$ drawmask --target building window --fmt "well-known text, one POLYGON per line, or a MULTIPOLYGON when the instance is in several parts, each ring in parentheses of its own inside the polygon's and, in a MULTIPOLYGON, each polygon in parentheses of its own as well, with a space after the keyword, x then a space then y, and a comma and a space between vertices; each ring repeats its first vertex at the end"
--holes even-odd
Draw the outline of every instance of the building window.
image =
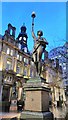
POLYGON ((7 54, 10 54, 10 50, 11 49, 7 48, 7 54))
POLYGON ((10 75, 10 81, 12 81, 12 77, 10 75))
POLYGON ((66 66, 66 63, 63 63, 64 66, 66 66))
POLYGON ((13 50, 11 50, 10 55, 13 56, 13 50))
POLYGON ((63 70, 66 70, 66 66, 65 67, 64 65, 63 70))
POLYGON ((60 66, 62 66, 62 63, 59 63, 60 66))
POLYGON ((17 66, 16 72, 17 70, 17 74, 20 74, 21 72, 21 65, 19 63, 17 66))
POLYGON ((17 66, 17 74, 21 73, 20 72, 20 66, 17 66))
POLYGON ((7 48, 7 54, 11 54, 9 55, 13 56, 13 50, 10 50, 10 48, 7 48))
POLYGON ((6 81, 11 82, 12 82, 12 76, 8 76, 4 78, 4 82, 8 82, 6 81))
POLYGON ((20 61, 22 61, 22 56, 20 56, 20 61))
POLYGON ((12 77, 10 76, 9 76, 6 78, 8 79, 6 80, 11 82, 12 81, 12 77))
POLYGON ((59 59, 61 56, 62 55, 59 55, 59 59))
POLYGON ((21 42, 22 38, 22 37, 20 37, 19 39, 21 42))
POLYGON ((25 67, 24 72, 24 76, 27 76, 27 69, 25 67))
POLYGON ((26 58, 24 58, 24 62, 26 62, 26 58))
POLYGON ((22 61, 22 55, 17 54, 17 60, 18 60, 22 61))
POLYGON ((28 64, 28 59, 26 58, 24 58, 24 63, 28 64))
POLYGON ((19 42, 18 47, 20 50, 21 48, 21 44, 19 42))
POLYGON ((19 61, 19 54, 17 54, 17 58, 19 61))
POLYGON ((8 70, 12 69, 12 62, 8 60, 7 61, 7 65, 6 69, 8 70))
POLYGON ((24 52, 28 53, 27 52, 27 47, 24 47, 24 52))

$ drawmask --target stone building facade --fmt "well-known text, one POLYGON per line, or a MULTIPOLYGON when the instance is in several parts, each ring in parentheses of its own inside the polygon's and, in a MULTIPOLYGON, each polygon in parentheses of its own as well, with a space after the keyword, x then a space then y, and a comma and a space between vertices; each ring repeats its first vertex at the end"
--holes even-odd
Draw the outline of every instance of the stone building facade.
POLYGON ((68 42, 66 41, 64 45, 53 49, 49 52, 49 59, 54 59, 55 61, 56 58, 59 59, 59 66, 63 67, 62 68, 62 76, 63 86, 65 90, 66 95, 68 96, 68 61, 67 63, 68 59, 68 42))
POLYGON ((45 61, 43 63, 43 69, 42 73, 44 74, 42 74, 46 81, 47 82, 43 85, 45 86, 47 84, 51 89, 50 98, 51 103, 52 101, 52 105, 60 106, 61 101, 63 104, 66 100, 64 89, 63 85, 62 72, 62 68, 59 64, 59 59, 52 59, 52 60, 46 57, 45 61))
POLYGON ((20 35, 20 34, 24 37, 23 35, 25 35, 26 40, 27 39, 26 28, 27 27, 23 26, 21 28, 21 33, 19 34, 17 39, 15 39, 15 30, 17 29, 10 24, 8 24, 8 28, 5 32, 4 36, 0 37, 0 83, 1 81, 0 88, 1 93, 0 91, 1 94, 2 92, 2 98, 1 96, 2 103, 6 101, 7 105, 8 103, 9 102, 14 99, 19 100, 20 100, 23 94, 23 83, 27 81, 27 79, 33 76, 36 76, 36 72, 34 71, 36 71, 34 65, 31 60, 30 54, 28 50, 27 41, 23 40, 23 39, 20 35), (24 33, 22 33, 22 30, 25 29, 24 33), (19 38, 20 37, 22 38, 19 38))

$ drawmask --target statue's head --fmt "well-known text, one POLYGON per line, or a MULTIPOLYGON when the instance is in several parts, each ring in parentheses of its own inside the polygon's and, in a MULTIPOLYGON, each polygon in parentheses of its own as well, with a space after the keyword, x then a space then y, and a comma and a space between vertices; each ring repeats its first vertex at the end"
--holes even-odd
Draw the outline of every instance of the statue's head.
POLYGON ((43 33, 40 29, 38 32, 37 30, 37 35, 41 37, 42 35, 43 37, 43 33))

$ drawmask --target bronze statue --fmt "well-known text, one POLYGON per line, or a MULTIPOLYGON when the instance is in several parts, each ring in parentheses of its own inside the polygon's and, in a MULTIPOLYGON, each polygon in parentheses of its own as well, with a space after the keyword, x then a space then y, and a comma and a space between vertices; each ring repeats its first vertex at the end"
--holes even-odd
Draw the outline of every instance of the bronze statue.
POLYGON ((37 35, 38 37, 35 36, 34 29, 34 19, 36 16, 34 11, 31 16, 32 18, 32 36, 34 40, 34 46, 32 58, 33 58, 34 63, 36 66, 37 73, 40 75, 41 73, 41 64, 42 54, 44 51, 46 47, 46 46, 48 43, 45 38, 41 37, 43 36, 43 33, 40 29, 37 33, 37 35))

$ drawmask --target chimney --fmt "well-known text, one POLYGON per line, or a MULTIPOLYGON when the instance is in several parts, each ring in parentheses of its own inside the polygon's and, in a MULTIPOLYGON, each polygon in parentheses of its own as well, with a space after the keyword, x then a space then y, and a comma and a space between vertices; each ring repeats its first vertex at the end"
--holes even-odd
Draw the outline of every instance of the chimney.
POLYGON ((8 33, 11 35, 15 38, 15 32, 16 28, 14 27, 9 23, 8 26, 8 33))

